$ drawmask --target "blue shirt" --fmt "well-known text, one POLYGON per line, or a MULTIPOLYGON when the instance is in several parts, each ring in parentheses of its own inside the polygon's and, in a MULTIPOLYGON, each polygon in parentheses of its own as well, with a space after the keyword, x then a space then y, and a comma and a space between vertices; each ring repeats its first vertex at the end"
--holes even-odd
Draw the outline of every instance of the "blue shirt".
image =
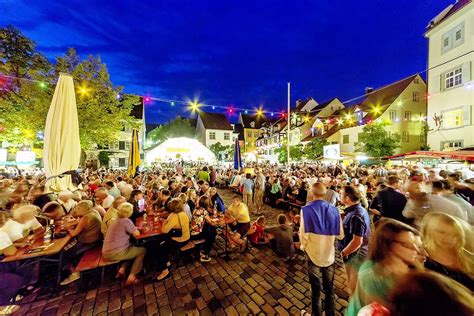
POLYGON ((368 244, 370 233, 370 218, 367 210, 358 203, 345 209, 346 216, 343 221, 344 237, 340 244, 340 250, 344 249, 350 242, 353 238, 353 235, 359 236, 363 237, 363 243, 360 249, 366 253, 368 249, 368 244))
POLYGON ((243 182, 244 192, 251 193, 253 191, 254 183, 252 179, 250 179, 246 178, 243 182))

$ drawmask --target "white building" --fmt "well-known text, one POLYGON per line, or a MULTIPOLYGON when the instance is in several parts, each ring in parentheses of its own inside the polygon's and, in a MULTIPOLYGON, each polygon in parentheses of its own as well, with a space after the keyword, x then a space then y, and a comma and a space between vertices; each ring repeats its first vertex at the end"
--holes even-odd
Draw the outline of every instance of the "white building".
POLYGON ((233 147, 236 137, 237 139, 237 133, 234 133, 234 130, 232 126, 229 122, 225 114, 216 113, 212 113, 200 111, 198 116, 196 130, 197 135, 200 142, 207 147, 210 148, 210 146, 219 142, 221 144, 225 146, 232 145, 233 147))
POLYGON ((474 147, 474 128, 472 115, 474 100, 474 84, 473 80, 474 54, 474 4, 472 0, 459 0, 454 4, 450 5, 431 21, 427 27, 426 37, 429 41, 428 68, 428 92, 429 96, 428 103, 428 125, 433 130, 429 132, 428 143, 432 150, 441 150, 474 147))

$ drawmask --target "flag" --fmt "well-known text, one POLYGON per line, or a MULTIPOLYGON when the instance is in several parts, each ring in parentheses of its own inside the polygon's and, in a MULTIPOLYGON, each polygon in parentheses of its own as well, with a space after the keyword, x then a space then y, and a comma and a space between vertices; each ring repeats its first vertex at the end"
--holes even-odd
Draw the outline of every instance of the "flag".
POLYGON ((128 166, 128 175, 129 177, 133 177, 135 176, 137 172, 137 168, 139 167, 140 163, 140 155, 138 137, 138 130, 134 129, 133 128, 132 134, 129 157, 128 166))
POLYGON ((240 170, 242 167, 242 162, 240 148, 238 137, 235 142, 234 155, 234 169, 236 170, 240 170))

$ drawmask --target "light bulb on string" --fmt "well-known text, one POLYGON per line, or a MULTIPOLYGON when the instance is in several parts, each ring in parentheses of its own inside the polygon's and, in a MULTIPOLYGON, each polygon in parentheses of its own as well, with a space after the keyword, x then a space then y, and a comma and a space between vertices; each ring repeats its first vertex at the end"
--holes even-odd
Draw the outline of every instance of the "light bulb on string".
POLYGON ((176 105, 175 104, 175 102, 171 101, 170 104, 172 106, 176 105))
POLYGON ((39 87, 43 89, 47 87, 46 83, 44 82, 39 82, 39 87))
POLYGON ((248 110, 245 110, 244 113, 247 114, 248 114, 248 110))
POLYGON ((256 114, 257 112, 257 116, 263 116, 263 110, 261 109, 257 109, 256 114))
POLYGON ((116 95, 116 99, 119 100, 121 99, 121 94, 119 93, 116 95))
POLYGON ((148 102, 147 103, 151 101, 151 98, 147 96, 144 98, 144 102, 148 102))

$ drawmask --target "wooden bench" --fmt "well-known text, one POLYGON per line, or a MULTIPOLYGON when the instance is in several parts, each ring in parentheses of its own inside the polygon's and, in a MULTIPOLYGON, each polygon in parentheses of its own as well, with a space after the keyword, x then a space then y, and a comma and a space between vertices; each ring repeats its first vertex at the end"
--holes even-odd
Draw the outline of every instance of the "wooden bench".
POLYGON ((176 262, 179 267, 180 261, 181 263, 182 254, 195 249, 196 247, 197 246, 202 244, 205 243, 205 239, 200 239, 196 240, 191 240, 185 245, 181 247, 178 251, 176 255, 176 262))
POLYGON ((101 269, 100 280, 100 285, 104 277, 105 267, 119 263, 119 261, 109 261, 102 257, 102 247, 98 246, 85 252, 81 258, 80 262, 76 267, 75 272, 80 272, 81 276, 81 280, 83 277, 85 272, 99 268, 101 269))

